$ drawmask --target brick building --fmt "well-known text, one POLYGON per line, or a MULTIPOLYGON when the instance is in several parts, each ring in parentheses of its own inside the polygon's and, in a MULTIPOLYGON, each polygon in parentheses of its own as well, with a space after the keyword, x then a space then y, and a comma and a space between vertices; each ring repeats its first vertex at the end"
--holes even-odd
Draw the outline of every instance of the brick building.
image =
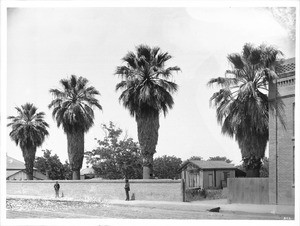
POLYGON ((276 82, 270 84, 269 91, 269 100, 278 102, 278 100, 282 100, 284 107, 284 119, 285 129, 275 111, 275 115, 270 113, 269 120, 269 200, 270 204, 283 204, 290 205, 294 204, 294 195, 295 167, 294 154, 295 148, 294 135, 295 127, 294 129, 295 99, 295 58, 291 58, 286 60, 276 68, 276 72, 279 77, 276 82), (276 90, 278 90, 279 95, 276 94, 276 90))

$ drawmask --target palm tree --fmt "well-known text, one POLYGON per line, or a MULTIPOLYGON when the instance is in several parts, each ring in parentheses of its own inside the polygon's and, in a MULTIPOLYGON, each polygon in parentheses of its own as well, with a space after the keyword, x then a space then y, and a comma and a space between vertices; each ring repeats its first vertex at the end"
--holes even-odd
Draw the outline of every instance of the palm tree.
POLYGON ((244 45, 242 54, 232 54, 228 55, 228 59, 232 66, 232 70, 227 70, 224 77, 220 77, 212 79, 208 82, 208 85, 218 84, 222 88, 214 93, 210 99, 210 103, 216 107, 217 119, 218 123, 222 126, 222 133, 234 137, 238 144, 242 154, 243 163, 248 177, 258 177, 261 165, 261 161, 264 156, 269 134, 268 130, 269 116, 269 111, 274 112, 278 107, 280 120, 283 124, 283 105, 280 101, 276 103, 268 101, 268 86, 277 76, 275 72, 275 67, 278 62, 278 57, 283 54, 274 47, 262 45, 255 47, 248 43, 244 45))
POLYGON ((33 168, 35 157, 37 147, 41 146, 44 141, 46 136, 49 134, 47 130, 48 124, 44 121, 44 117, 45 113, 43 112, 37 112, 37 108, 31 103, 27 103, 20 108, 16 107, 18 114, 17 116, 9 116, 8 119, 13 121, 6 126, 10 127, 11 125, 12 130, 9 134, 11 138, 16 144, 20 146, 25 162, 25 166, 28 180, 33 180, 33 168))
POLYGON ((73 74, 70 79, 63 79, 59 81, 63 89, 62 90, 56 89, 50 89, 50 93, 53 93, 54 98, 48 107, 53 109, 52 115, 55 119, 59 128, 61 124, 67 136, 68 148, 68 155, 71 169, 73 172, 72 180, 80 180, 80 169, 81 169, 84 156, 84 133, 88 131, 94 124, 94 113, 93 108, 96 107, 102 110, 102 107, 94 96, 101 94, 92 86, 88 86, 88 79, 81 77, 78 78, 73 74))
POLYGON ((162 111, 165 117, 169 109, 171 109, 174 103, 173 98, 171 94, 177 91, 178 87, 177 84, 169 80, 173 72, 181 70, 178 66, 165 68, 165 63, 172 58, 167 52, 165 53, 161 52, 159 47, 150 48, 148 45, 140 45, 136 47, 136 53, 128 52, 124 58, 122 59, 125 64, 117 67, 115 74, 119 75, 121 77, 122 81, 116 85, 116 91, 122 90, 119 100, 129 111, 131 116, 135 117, 137 123, 138 137, 142 152, 143 160, 143 178, 148 179, 152 177, 153 171, 153 156, 156 151, 156 147, 158 139, 159 119, 159 115, 162 111))

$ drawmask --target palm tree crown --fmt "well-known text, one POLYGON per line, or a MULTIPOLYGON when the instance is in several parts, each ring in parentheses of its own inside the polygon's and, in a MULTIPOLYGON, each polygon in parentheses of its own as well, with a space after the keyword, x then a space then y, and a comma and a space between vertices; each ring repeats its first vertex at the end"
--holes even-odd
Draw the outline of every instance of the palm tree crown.
POLYGON ((16 145, 20 145, 21 149, 24 149, 33 147, 37 147, 41 146, 44 141, 45 137, 49 134, 47 130, 48 124, 44 121, 44 117, 45 113, 43 112, 37 112, 37 108, 31 103, 27 103, 20 108, 16 107, 18 114, 17 116, 10 116, 7 118, 13 121, 6 126, 12 126, 12 130, 9 135, 10 135, 11 139, 15 141, 16 145))
POLYGON ((178 66, 165 68, 165 62, 172 58, 167 52, 165 53, 160 52, 160 48, 158 47, 151 48, 146 45, 140 45, 136 47, 136 53, 130 52, 122 59, 127 65, 117 67, 115 74, 121 76, 122 81, 116 85, 116 91, 120 89, 123 90, 119 98, 120 101, 122 101, 125 108, 129 109, 131 116, 138 116, 142 114, 151 114, 153 111, 158 112, 163 112, 165 116, 169 109, 171 109, 174 103, 171 93, 176 92, 178 88, 177 84, 168 80, 174 71, 178 71, 181 69, 178 66))
POLYGON ((49 108, 53 107, 52 116, 56 119, 58 128, 62 124, 63 129, 67 133, 71 133, 75 131, 81 130, 87 132, 94 122, 94 113, 92 108, 95 106, 101 110, 102 108, 95 96, 101 94, 92 86, 87 86, 88 82, 87 78, 80 77, 78 78, 73 74, 70 79, 63 79, 59 81, 64 90, 55 89, 51 89, 50 92, 56 98, 49 104, 49 108))
MULTIPOLYGON (((243 157, 256 156, 260 158, 263 157, 268 138, 269 110, 274 112, 276 107, 274 102, 269 102, 268 97, 268 84, 278 77, 275 72, 275 67, 278 61, 278 56, 283 54, 280 51, 273 47, 262 45, 255 47, 250 44, 245 44, 243 48, 242 54, 231 54, 227 57, 232 66, 232 70, 227 70, 224 77, 220 77, 212 79, 208 82, 208 85, 218 84, 222 88, 214 93, 210 99, 210 103, 216 107, 217 116, 217 120, 222 126, 222 133, 235 137, 241 149, 243 157)), ((282 113, 283 105, 279 103, 278 107, 282 113)))

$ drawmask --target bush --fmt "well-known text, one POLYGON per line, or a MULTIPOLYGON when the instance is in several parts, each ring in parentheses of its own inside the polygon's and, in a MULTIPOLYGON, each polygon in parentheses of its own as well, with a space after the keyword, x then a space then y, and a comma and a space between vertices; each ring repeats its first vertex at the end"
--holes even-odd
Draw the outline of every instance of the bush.
POLYGON ((185 192, 186 197, 186 201, 191 201, 202 200, 206 198, 207 194, 206 195, 206 190, 204 189, 198 188, 194 188, 192 189, 187 189, 185 192))
POLYGON ((205 200, 224 199, 228 198, 225 191, 224 193, 222 189, 208 189, 194 188, 192 189, 188 189, 185 191, 186 197, 186 201, 190 201, 205 200))

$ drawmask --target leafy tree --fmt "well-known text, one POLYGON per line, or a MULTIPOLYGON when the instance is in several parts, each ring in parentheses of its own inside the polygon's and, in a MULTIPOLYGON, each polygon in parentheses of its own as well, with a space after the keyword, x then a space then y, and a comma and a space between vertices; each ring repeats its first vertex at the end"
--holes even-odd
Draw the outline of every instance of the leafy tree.
POLYGON ((128 52, 123 59, 125 65, 117 67, 115 74, 120 76, 122 81, 116 85, 116 91, 123 90, 118 100, 123 103, 124 107, 128 109, 131 116, 135 117, 137 124, 138 138, 142 153, 143 159, 143 179, 153 178, 153 155, 155 155, 158 138, 159 120, 159 116, 162 111, 166 117, 168 110, 172 108, 174 103, 173 98, 171 94, 177 91, 178 87, 177 84, 169 80, 173 72, 177 72, 181 69, 177 66, 165 68, 165 65, 168 60, 172 58, 167 52, 165 53, 161 52, 159 47, 150 48, 148 45, 140 45, 136 47, 136 53, 132 52, 128 52))
POLYGON ((128 138, 125 136, 122 140, 121 137, 123 131, 115 126, 111 121, 108 126, 103 123, 102 127, 106 134, 103 140, 98 140, 97 143, 100 146, 90 152, 85 153, 88 164, 92 164, 93 168, 98 176, 107 179, 119 179, 123 178, 132 179, 138 179, 142 178, 142 161, 141 152, 138 143, 134 142, 132 138, 128 138))
POLYGON ((68 174, 70 170, 71 169, 66 168, 61 162, 57 154, 53 155, 51 155, 51 150, 45 149, 47 150, 43 150, 43 155, 42 157, 38 157, 35 159, 34 166, 36 168, 41 172, 45 174, 47 174, 48 172, 49 179, 55 180, 59 180, 70 179, 68 174))
POLYGON ((67 160, 65 160, 65 164, 64 162, 63 166, 65 179, 70 180, 72 179, 72 172, 71 167, 67 160))
POLYGON ((80 180, 80 169, 81 169, 84 156, 84 133, 88 131, 94 124, 94 113, 93 108, 96 107, 102 111, 102 108, 95 96, 101 94, 92 86, 88 86, 88 79, 81 77, 78 78, 73 74, 70 79, 64 79, 60 80, 63 90, 55 89, 50 89, 50 93, 55 97, 49 105, 49 108, 53 108, 52 115, 55 119, 59 128, 61 124, 67 136, 68 148, 68 153, 70 165, 73 172, 72 179, 75 180, 80 180))
POLYGON ((182 160, 181 159, 174 156, 169 156, 163 155, 165 156, 155 158, 154 161, 154 173, 155 177, 157 177, 161 179, 171 179, 178 178, 179 176, 178 171, 182 162, 182 160))
POLYGON ((37 112, 37 108, 31 103, 27 103, 21 106, 21 108, 17 107, 16 108, 18 115, 16 116, 9 116, 8 119, 13 121, 6 126, 13 128, 9 134, 11 138, 16 144, 20 146, 24 158, 26 171, 28 180, 33 180, 33 168, 36 151, 36 148, 41 146, 44 141, 46 136, 49 134, 47 130, 48 124, 44 121, 44 117, 45 113, 43 112, 37 112))
POLYGON ((222 128, 222 133, 234 137, 238 144, 241 151, 244 164, 246 168, 247 177, 258 177, 261 164, 261 160, 265 154, 266 145, 268 141, 268 136, 269 110, 274 114, 276 106, 282 123, 282 117, 283 107, 282 102, 279 101, 277 106, 275 102, 269 102, 268 97, 268 86, 271 81, 277 78, 275 68, 278 58, 282 53, 274 47, 262 45, 256 48, 250 44, 245 44, 241 54, 229 54, 228 59, 233 66, 232 70, 227 70, 224 77, 220 77, 212 79, 208 82, 208 85, 218 84, 222 88, 211 96, 210 101, 216 108, 217 120, 222 128))
POLYGON ((193 156, 188 159, 189 160, 203 160, 203 157, 199 156, 193 156))
POLYGON ((265 157, 262 159, 262 165, 260 171, 260 177, 269 177, 269 158, 265 157))
POLYGON ((244 166, 243 167, 243 163, 240 164, 235 166, 236 168, 241 170, 245 172, 246 172, 246 170, 244 166))
POLYGON ((224 161, 228 163, 231 163, 233 161, 229 159, 228 159, 224 156, 225 157, 216 156, 214 157, 209 157, 208 161, 224 161))

